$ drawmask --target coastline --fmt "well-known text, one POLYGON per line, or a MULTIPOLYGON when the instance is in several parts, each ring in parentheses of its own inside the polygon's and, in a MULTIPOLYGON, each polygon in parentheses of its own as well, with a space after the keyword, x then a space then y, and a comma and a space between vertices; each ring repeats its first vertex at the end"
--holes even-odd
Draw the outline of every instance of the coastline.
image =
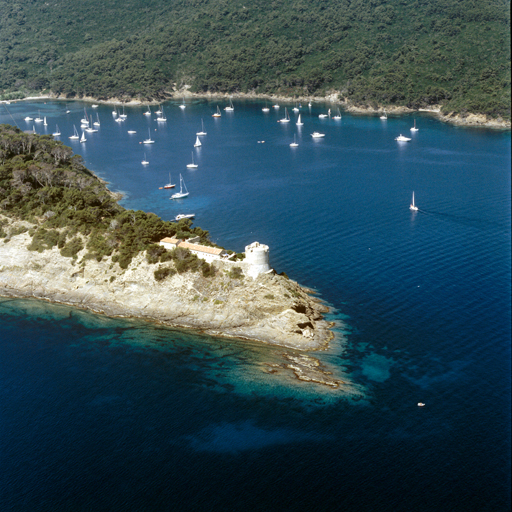
MULTIPOLYGON (((162 281, 155 281, 154 272, 160 265, 147 263, 144 252, 139 254, 125 271, 109 257, 99 262, 95 260, 80 261, 87 251, 82 250, 76 259, 61 256, 57 248, 39 252, 26 249, 32 238, 25 232, 3 240, 0 244, 0 296, 21 298, 36 298, 89 310, 112 317, 136 318, 155 322, 172 327, 196 330, 209 335, 250 340, 302 351, 325 350, 334 336, 331 323, 322 318, 329 309, 307 289, 287 278, 274 273, 262 274, 255 279, 248 277, 241 279, 230 278, 221 261, 216 264, 217 276, 205 279, 200 273, 177 274, 162 281)), ((29 227, 26 222, 13 221, 9 227, 29 227)))
MULTIPOLYGON (((428 109, 413 109, 403 106, 380 106, 376 108, 366 105, 355 104, 345 97, 340 97, 338 93, 331 93, 324 97, 314 96, 303 96, 291 97, 273 94, 241 93, 230 94, 226 93, 191 93, 187 85, 183 90, 166 91, 166 97, 163 101, 169 100, 178 96, 182 97, 211 99, 215 98, 224 99, 234 98, 289 102, 297 102, 329 103, 352 114, 369 115, 381 115, 385 110, 389 114, 396 116, 411 114, 415 112, 431 115, 443 122, 457 126, 472 128, 482 128, 500 130, 511 130, 512 124, 510 120, 497 119, 489 118, 486 114, 469 113, 465 116, 451 112, 446 114, 441 111, 441 105, 434 105, 428 109)), ((127 106, 152 105, 159 105, 162 101, 145 102, 131 98, 128 102, 118 98, 111 98, 107 100, 102 100, 92 97, 82 97, 75 100, 85 102, 103 104, 123 104, 127 106)), ((65 98, 49 94, 48 95, 32 96, 15 100, 10 100, 9 103, 14 103, 20 101, 37 101, 47 99, 63 101, 72 101, 76 98, 65 98)), ((7 103, 6 99, 0 103, 7 103)))

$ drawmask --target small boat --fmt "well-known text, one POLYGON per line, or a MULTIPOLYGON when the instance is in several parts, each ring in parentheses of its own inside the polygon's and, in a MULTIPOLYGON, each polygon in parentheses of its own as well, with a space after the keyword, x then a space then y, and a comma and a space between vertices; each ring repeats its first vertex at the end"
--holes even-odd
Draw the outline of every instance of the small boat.
POLYGON ((424 407, 425 405, 425 403, 420 402, 416 405, 418 405, 418 407, 424 407))
POLYGON ((186 108, 185 101, 183 97, 183 101, 181 105, 179 105, 179 108, 184 109, 186 108))
POLYGON ((198 165, 194 163, 194 156, 192 151, 192 163, 186 165, 187 168, 197 168, 198 166, 198 165))
POLYGON ((127 116, 125 113, 125 109, 123 104, 123 114, 120 114, 119 117, 124 120, 128 117, 127 116))
POLYGON ((98 132, 98 130, 92 127, 87 127, 86 129, 85 127, 85 132, 89 133, 93 133, 98 132))
POLYGON ((100 125, 99 116, 97 112, 97 121, 94 122, 93 125, 99 127, 100 125))
POLYGON ((299 108, 296 103, 295 105, 292 110, 294 111, 292 112, 299 112, 299 108))
POLYGON ((151 116, 151 112, 149 104, 148 105, 148 109, 147 111, 142 114, 146 116, 151 116))
POLYGON ((225 107, 224 111, 234 111, 234 107, 230 97, 230 105, 225 107))
POLYGON ((312 103, 310 102, 308 102, 308 107, 311 107, 312 105, 312 103))
POLYGON ((175 187, 177 185, 173 184, 172 185, 171 175, 169 172, 169 183, 163 186, 163 189, 171 189, 175 187))
POLYGON ((280 123, 288 123, 290 122, 290 118, 288 112, 287 113, 287 109, 285 106, 285 117, 279 120, 280 123))
POLYGON ((85 107, 84 110, 84 118, 81 119, 81 124, 88 125, 89 125, 89 120, 86 111, 85 107))
POLYGON ((52 134, 55 138, 56 137, 61 135, 61 133, 59 129, 58 125, 56 125, 56 131, 52 134))
POLYGON ((301 120, 301 114, 299 114, 298 119, 296 123, 297 126, 303 126, 304 123, 301 120))
POLYGON ((317 116, 321 119, 329 117, 328 116, 328 114, 319 114, 319 116, 317 116))
POLYGON ((113 114, 114 118, 117 118, 118 117, 118 113, 117 108, 118 107, 114 106, 114 110, 112 112, 112 116, 113 114))
POLYGON ((298 147, 299 145, 300 144, 296 143, 296 137, 294 134, 294 142, 292 143, 290 143, 290 147, 298 147))
POLYGON ((68 138, 71 140, 77 140, 79 139, 79 135, 75 125, 73 125, 74 129, 74 134, 68 138))
POLYGON ((200 147, 202 145, 200 140, 199 139, 198 135, 197 137, 196 135, 196 140, 194 144, 194 147, 200 147))
POLYGON ((148 139, 144 140, 143 143, 144 144, 154 144, 155 141, 151 139, 149 127, 148 129, 148 139))
POLYGON ((35 134, 36 134, 35 125, 33 125, 33 129, 32 133, 35 134))
POLYGON ((221 117, 221 114, 220 109, 217 105, 217 111, 211 116, 214 117, 221 117))
POLYGON ((326 135, 325 134, 314 131, 311 135, 314 138, 322 138, 326 135))
POLYGON ((161 115, 158 117, 156 119, 157 122, 166 122, 167 120, 167 119, 164 115, 163 110, 163 106, 161 109, 161 115))
POLYGON ((342 118, 340 110, 338 108, 338 112, 337 115, 333 116, 333 120, 341 120, 342 118))
POLYGON ((39 122, 43 122, 43 120, 40 116, 40 112, 39 111, 38 117, 37 117, 33 120, 38 123, 39 122))
POLYGON ((130 134, 135 134, 138 133, 134 130, 128 130, 127 133, 130 134))
POLYGON ((178 199, 186 197, 190 194, 189 193, 187 189, 181 174, 180 175, 180 192, 178 193, 173 194, 170 199, 178 199))
POLYGON ((204 131, 204 128, 203 119, 201 119, 201 123, 202 127, 200 132, 197 132, 196 135, 200 136, 204 136, 208 134, 204 131))
POLYGON ((97 104, 92 104, 91 107, 95 109, 99 107, 98 106, 97 104))
POLYGON ((146 158, 146 153, 144 153, 144 158, 141 162, 142 165, 147 165, 149 164, 149 160, 148 162, 146 158))
POLYGON ((274 104, 273 107, 275 109, 279 109, 280 108, 279 104, 274 104))
POLYGON ((179 221, 183 219, 193 219, 195 216, 195 214, 178 214, 175 218, 174 220, 177 221, 179 221))
POLYGON ((46 117, 45 115, 43 122, 43 125, 45 126, 49 126, 47 124, 46 117))
POLYGON ((270 109, 269 108, 266 103, 265 107, 262 108, 262 111, 266 113, 267 111, 268 113, 270 109))
POLYGON ((26 121, 31 121, 34 119, 29 116, 28 116, 23 119, 26 121))
POLYGON ((115 120, 117 123, 121 123, 124 122, 124 119, 119 116, 115 118, 115 120))
POLYGON ((416 126, 416 121, 414 118, 414 126, 409 129, 413 132, 415 132, 419 130, 416 126))
POLYGON ((380 116, 380 119, 383 120, 387 120, 387 114, 384 108, 384 114, 380 116))
POLYGON ((415 205, 414 190, 412 193, 412 203, 410 205, 410 210, 414 211, 418 211, 418 207, 415 205))
MULTIPOLYGON (((160 105, 158 110, 154 112, 156 113, 154 114, 160 115, 162 114, 161 105, 160 105)), ((149 110, 149 105, 148 108, 149 110)), ((147 116, 147 113, 146 114, 147 116)))
POLYGON ((84 143, 88 140, 85 137, 85 135, 83 131, 82 130, 82 135, 80 139, 81 144, 82 143, 84 143))
POLYGON ((402 142, 406 142, 411 141, 411 138, 407 138, 401 134, 399 136, 394 139, 397 141, 402 142))

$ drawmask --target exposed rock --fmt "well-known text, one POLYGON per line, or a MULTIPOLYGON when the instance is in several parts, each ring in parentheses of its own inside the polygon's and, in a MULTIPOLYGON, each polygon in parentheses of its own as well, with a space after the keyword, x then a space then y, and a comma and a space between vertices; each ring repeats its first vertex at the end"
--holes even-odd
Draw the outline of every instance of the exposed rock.
POLYGON ((93 260, 80 261, 87 250, 80 251, 76 260, 61 256, 57 247, 40 253, 26 249, 31 240, 27 232, 0 241, 0 294, 5 296, 38 298, 88 309, 111 316, 137 317, 179 327, 198 329, 210 334, 248 339, 304 350, 324 347, 332 337, 331 325, 321 318, 328 308, 293 281, 273 273, 262 274, 255 279, 247 277, 240 279, 231 278, 226 270, 219 268, 215 278, 204 278, 201 273, 178 273, 159 282, 153 277, 158 265, 148 263, 143 252, 136 256, 125 271, 106 257, 100 262, 93 260))

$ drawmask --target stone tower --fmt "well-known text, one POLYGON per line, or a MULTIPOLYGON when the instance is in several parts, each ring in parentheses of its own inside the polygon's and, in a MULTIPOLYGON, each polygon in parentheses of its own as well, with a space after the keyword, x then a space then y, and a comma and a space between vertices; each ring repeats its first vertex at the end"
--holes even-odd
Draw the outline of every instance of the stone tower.
POLYGON ((269 246, 257 242, 253 242, 253 243, 245 247, 245 262, 247 265, 247 274, 254 278, 260 274, 270 270, 269 259, 269 246))

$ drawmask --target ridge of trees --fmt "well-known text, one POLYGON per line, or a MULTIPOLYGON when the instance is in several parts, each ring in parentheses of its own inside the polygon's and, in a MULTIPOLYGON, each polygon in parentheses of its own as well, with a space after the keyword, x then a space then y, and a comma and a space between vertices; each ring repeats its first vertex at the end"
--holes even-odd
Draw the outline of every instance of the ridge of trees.
MULTIPOLYGON (((77 253, 86 247, 87 251, 84 259, 95 259, 99 261, 108 256, 122 268, 127 268, 135 255, 146 250, 149 263, 176 260, 175 267, 179 273, 189 270, 202 271, 204 276, 208 277, 214 274, 213 268, 187 251, 173 255, 155 243, 165 237, 176 237, 183 239, 199 236, 202 244, 211 245, 208 232, 193 226, 190 220, 184 219, 177 223, 163 220, 155 214, 125 209, 118 204, 113 195, 99 179, 84 167, 82 159, 79 155, 73 155, 72 150, 50 136, 25 133, 11 125, 0 125, 0 213, 9 218, 27 221, 36 226, 29 231, 32 241, 28 249, 42 251, 58 246, 63 256, 76 258, 77 253)), ((12 235, 20 234, 19 230, 13 232, 0 222, 0 237, 7 243, 12 235)))
POLYGON ((4 98, 13 98, 31 91, 43 91, 73 97, 160 99, 186 86, 195 92, 247 93, 278 94, 289 96, 322 95, 337 92, 355 103, 371 105, 404 105, 414 109, 441 103, 444 111, 481 113, 510 119, 510 4, 508 0, 414 0, 290 0, 274 1, 254 0, 250 3, 240 0, 126 0, 121 4, 113 0, 63 0, 16 2, 0 0, 0 86, 4 98))

